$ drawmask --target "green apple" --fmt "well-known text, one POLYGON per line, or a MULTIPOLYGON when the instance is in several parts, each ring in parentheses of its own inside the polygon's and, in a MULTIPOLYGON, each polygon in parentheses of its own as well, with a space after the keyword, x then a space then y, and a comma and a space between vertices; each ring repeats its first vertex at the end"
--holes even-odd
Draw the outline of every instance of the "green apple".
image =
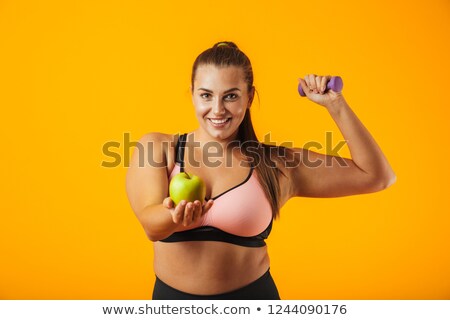
POLYGON ((206 193, 206 188, 204 183, 202 179, 195 175, 190 175, 185 172, 180 172, 172 178, 169 187, 169 193, 170 197, 176 205, 183 200, 190 202, 195 202, 193 201, 198 200, 203 203, 206 193))

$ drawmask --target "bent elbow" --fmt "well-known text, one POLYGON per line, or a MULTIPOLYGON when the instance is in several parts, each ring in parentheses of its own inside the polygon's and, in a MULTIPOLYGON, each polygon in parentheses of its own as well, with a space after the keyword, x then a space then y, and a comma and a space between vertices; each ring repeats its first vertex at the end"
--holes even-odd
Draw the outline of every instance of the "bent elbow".
POLYGON ((388 180, 387 184, 386 184, 385 188, 387 188, 394 184, 396 182, 397 178, 397 176, 393 173, 388 180))
POLYGON ((168 237, 168 235, 166 234, 157 233, 149 231, 150 230, 145 230, 146 235, 149 240, 153 242, 156 242, 164 239, 168 237))
POLYGON ((377 178, 373 184, 375 191, 381 191, 386 189, 393 185, 396 182, 397 178, 395 174, 393 173, 390 174, 382 177, 377 178))
POLYGON ((147 234, 147 238, 151 241, 154 242, 158 242, 156 241, 162 240, 160 238, 154 235, 151 235, 147 234))
POLYGON ((145 230, 145 233, 148 239, 153 242, 159 241, 161 238, 160 236, 159 238, 158 234, 155 234, 155 233, 148 230, 145 230))

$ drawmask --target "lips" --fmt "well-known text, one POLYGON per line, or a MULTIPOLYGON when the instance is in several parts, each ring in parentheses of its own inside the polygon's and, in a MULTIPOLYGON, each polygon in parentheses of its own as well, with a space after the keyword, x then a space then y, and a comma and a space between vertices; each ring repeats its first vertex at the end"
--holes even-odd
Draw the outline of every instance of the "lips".
POLYGON ((227 126, 227 125, 231 120, 231 118, 219 118, 221 119, 208 118, 209 122, 211 123, 213 127, 219 128, 227 126))

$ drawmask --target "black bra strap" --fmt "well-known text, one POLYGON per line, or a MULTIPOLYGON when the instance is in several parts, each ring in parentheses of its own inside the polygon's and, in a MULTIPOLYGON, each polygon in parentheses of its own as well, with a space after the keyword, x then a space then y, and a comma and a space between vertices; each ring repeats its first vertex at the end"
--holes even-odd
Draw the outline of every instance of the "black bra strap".
POLYGON ((187 134, 186 133, 184 134, 179 136, 179 139, 178 139, 175 152, 176 152, 176 162, 179 163, 180 167, 180 172, 184 172, 184 158, 185 146, 187 134))

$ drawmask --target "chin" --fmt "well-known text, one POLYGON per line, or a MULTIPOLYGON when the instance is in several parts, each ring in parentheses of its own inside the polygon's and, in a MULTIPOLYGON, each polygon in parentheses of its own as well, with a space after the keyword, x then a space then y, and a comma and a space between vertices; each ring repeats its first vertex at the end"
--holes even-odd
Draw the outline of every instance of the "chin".
POLYGON ((215 130, 211 128, 204 128, 205 132, 214 139, 219 140, 226 140, 232 137, 236 132, 237 134, 237 129, 234 130, 230 128, 231 129, 225 130, 215 130))
POLYGON ((208 133, 212 138, 220 140, 223 140, 227 139, 232 136, 232 134, 227 132, 216 132, 209 130, 208 133))

